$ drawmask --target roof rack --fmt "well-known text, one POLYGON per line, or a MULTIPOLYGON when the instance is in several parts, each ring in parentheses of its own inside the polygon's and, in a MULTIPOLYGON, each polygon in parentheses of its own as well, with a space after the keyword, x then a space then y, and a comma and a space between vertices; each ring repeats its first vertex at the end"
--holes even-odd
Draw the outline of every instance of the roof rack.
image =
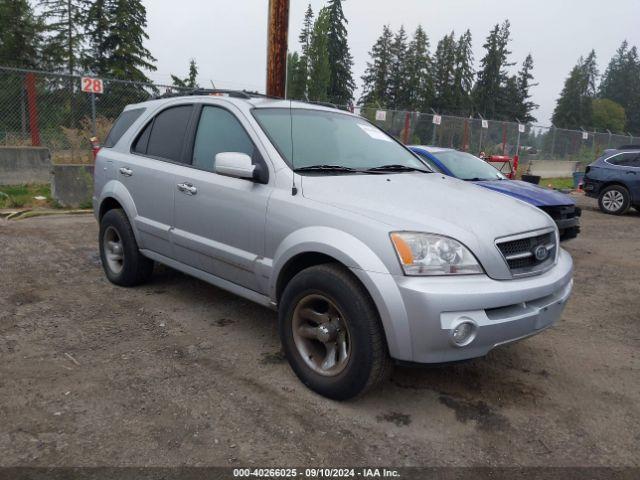
MULTIPOLYGON (((246 99, 263 98, 277 100, 287 100, 282 98, 272 96, 254 91, 223 89, 213 89, 197 88, 192 90, 172 91, 168 91, 165 93, 154 97, 154 99, 160 99, 187 96, 224 96, 233 98, 246 99)), ((294 100, 299 102, 327 107, 336 109, 349 111, 349 109, 330 102, 305 100, 294 100)))
POLYGON ((224 96, 234 98, 246 99, 259 98, 277 98, 275 97, 270 97, 264 94, 243 90, 215 89, 196 88, 191 90, 183 91, 169 91, 153 98, 158 99, 186 96, 224 96))

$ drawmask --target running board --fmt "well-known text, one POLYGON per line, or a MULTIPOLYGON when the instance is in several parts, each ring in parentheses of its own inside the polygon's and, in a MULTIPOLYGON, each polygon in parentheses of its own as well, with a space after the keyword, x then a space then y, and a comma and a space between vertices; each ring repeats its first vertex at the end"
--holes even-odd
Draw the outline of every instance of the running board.
POLYGON ((186 265, 164 256, 142 248, 139 252, 146 257, 160 263, 210 284, 239 296, 253 302, 274 310, 276 309, 276 305, 269 297, 216 276, 190 266, 186 265))

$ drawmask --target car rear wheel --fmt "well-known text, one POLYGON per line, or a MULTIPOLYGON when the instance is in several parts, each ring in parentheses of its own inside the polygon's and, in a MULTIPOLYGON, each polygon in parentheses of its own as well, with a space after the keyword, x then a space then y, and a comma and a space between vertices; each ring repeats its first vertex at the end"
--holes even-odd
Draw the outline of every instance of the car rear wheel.
POLYGON ((345 400, 364 393, 382 382, 389 375, 391 364, 383 331, 376 308, 365 289, 347 269, 335 264, 327 264, 312 267, 302 271, 289 282, 282 296, 279 312, 279 331, 285 354, 294 372, 305 385, 323 396, 338 400, 345 400))
POLYGON ((107 212, 103 217, 100 224, 99 242, 102 265, 108 280, 116 285, 128 287, 139 285, 147 281, 153 272, 154 262, 143 256, 140 252, 131 226, 124 211, 120 209, 114 209, 107 212))
POLYGON ((613 185, 606 188, 600 193, 599 200, 599 208, 605 213, 615 215, 621 215, 627 212, 630 206, 630 196, 628 191, 625 187, 618 185, 613 185))

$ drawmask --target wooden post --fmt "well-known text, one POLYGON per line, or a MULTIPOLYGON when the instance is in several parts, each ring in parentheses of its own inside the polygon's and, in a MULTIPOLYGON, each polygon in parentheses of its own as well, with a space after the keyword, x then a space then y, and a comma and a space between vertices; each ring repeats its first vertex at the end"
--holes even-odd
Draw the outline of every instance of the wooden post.
POLYGON ((286 82, 286 71, 288 40, 289 8, 289 0, 269 0, 268 40, 267 63, 267 84, 266 91, 267 95, 281 98, 285 98, 286 82))

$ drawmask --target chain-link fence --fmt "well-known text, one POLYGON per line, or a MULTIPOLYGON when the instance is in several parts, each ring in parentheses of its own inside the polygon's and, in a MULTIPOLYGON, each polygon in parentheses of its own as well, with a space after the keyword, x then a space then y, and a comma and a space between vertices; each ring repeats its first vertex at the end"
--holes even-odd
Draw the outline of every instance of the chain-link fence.
POLYGON ((477 154, 483 152, 488 155, 518 155, 524 162, 528 159, 555 160, 572 160, 586 162, 591 162, 604 150, 640 141, 640 136, 627 135, 579 130, 572 130, 511 122, 488 120, 412 112, 363 108, 356 111, 405 143, 453 148, 477 154))
POLYGON ((172 86, 117 80, 104 79, 104 93, 92 95, 81 90, 81 76, 23 70, 0 67, 0 146, 42 146, 50 149, 54 163, 88 163, 92 161, 90 140, 94 136, 103 141, 114 121, 126 105, 147 100, 159 94, 180 90, 172 86))
MULTIPOLYGON (((49 147, 54 163, 86 163, 92 161, 90 140, 94 135, 100 140, 104 140, 113 122, 127 104, 141 102, 163 93, 180 91, 176 87, 119 80, 104 79, 104 93, 96 96, 81 91, 81 77, 0 67, 0 146, 28 145, 49 147)), ((518 153, 522 161, 529 159, 577 160, 585 162, 593 161, 604 149, 640 142, 640 137, 599 132, 570 130, 517 123, 414 112, 362 108, 355 110, 405 143, 450 147, 475 153, 514 155, 518 153)))

